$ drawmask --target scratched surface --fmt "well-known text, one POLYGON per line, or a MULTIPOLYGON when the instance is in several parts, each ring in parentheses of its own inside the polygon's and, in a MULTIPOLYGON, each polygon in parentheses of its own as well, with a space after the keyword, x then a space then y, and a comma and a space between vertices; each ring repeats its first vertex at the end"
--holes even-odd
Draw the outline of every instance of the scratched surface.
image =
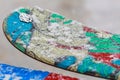
MULTIPOLYGON (((2 25, 2 22, 6 15, 7 15, 13 10, 21 6, 34 6, 38 5, 40 7, 45 9, 49 9, 53 11, 57 12, 64 15, 69 18, 74 19, 83 23, 89 26, 98 28, 99 29, 104 30, 115 33, 120 33, 120 10, 120 1, 118 0, 114 1, 114 0, 93 0, 70 0, 72 1, 66 0, 50 0, 52 1, 46 0, 29 0, 29 2, 23 0, 19 1, 13 0, 9 1, 5 0, 1 0, 0 3, 0 24, 2 25)), ((0 45, 0 62, 3 63, 7 63, 12 65, 25 67, 35 69, 47 70, 49 71, 61 73, 65 75, 69 75, 75 77, 81 78, 83 80, 104 80, 104 79, 87 76, 71 72, 59 69, 45 64, 32 59, 29 57, 23 54, 12 46, 5 37, 3 32, 2 31, 2 27, 0 29, 0 40, 1 38, 0 45)))

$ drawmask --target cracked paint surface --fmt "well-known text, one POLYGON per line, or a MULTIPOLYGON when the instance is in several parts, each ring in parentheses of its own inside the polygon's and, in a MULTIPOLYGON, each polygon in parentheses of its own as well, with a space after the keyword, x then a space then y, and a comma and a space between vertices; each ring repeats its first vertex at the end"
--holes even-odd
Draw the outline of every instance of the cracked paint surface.
POLYGON ((4 31, 8 38, 12 43, 15 46, 20 50, 26 54, 43 62, 68 70, 74 71, 85 74, 106 78, 119 80, 120 76, 120 70, 119 72, 120 66, 120 35, 94 29, 88 27, 79 22, 75 21, 76 20, 66 19, 63 15, 48 10, 44 10, 37 7, 33 7, 35 8, 21 8, 17 10, 19 11, 14 12, 5 19, 4 24, 4 31))

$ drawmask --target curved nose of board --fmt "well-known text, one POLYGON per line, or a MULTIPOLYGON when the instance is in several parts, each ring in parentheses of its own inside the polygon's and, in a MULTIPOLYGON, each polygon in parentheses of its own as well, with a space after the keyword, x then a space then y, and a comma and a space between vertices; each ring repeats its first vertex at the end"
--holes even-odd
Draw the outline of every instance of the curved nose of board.
POLYGON ((9 16, 5 18, 3 25, 3 29, 8 40, 18 49, 24 53, 35 59, 54 66, 67 70, 74 71, 79 73, 88 74, 93 76, 97 76, 110 79, 119 80, 120 72, 120 35, 94 29, 87 27, 79 22, 75 21, 76 20, 67 19, 63 16, 57 13, 48 10, 44 10, 37 7, 33 7, 35 8, 20 8, 12 12, 9 16))

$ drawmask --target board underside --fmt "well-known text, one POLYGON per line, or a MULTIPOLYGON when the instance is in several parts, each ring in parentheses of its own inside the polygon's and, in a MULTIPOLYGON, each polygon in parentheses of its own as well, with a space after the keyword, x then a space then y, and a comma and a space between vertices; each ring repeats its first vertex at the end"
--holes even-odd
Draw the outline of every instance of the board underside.
POLYGON ((107 79, 120 80, 120 35, 116 34, 114 34, 104 31, 93 29, 88 27, 81 23, 74 20, 68 19, 66 19, 63 15, 48 10, 44 10, 38 7, 35 7, 31 8, 20 8, 12 12, 9 16, 5 18, 3 25, 3 29, 8 40, 18 49, 24 53, 35 59, 43 62, 63 69, 72 71, 84 74, 88 74, 94 76, 105 78, 107 79))

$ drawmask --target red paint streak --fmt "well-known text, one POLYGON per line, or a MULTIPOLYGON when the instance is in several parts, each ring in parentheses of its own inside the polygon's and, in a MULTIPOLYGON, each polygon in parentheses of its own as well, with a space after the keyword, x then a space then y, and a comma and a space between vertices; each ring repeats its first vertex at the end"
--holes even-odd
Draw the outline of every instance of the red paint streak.
POLYGON ((120 66, 118 65, 113 64, 111 61, 115 59, 114 58, 120 59, 120 54, 116 54, 102 53, 88 53, 96 59, 96 60, 101 61, 104 63, 105 63, 118 69, 120 69, 120 66))
POLYGON ((85 47, 81 46, 82 47, 76 46, 70 46, 57 43, 56 46, 56 47, 66 49, 70 49, 68 50, 72 49, 81 50, 85 47))
POLYGON ((98 32, 94 29, 84 26, 83 29, 84 31, 89 32, 93 32, 95 33, 98 32))
POLYGON ((66 76, 63 76, 59 74, 54 73, 50 73, 45 79, 46 80, 79 80, 79 79, 66 76))
MULTIPOLYGON (((92 32, 96 33, 99 32, 94 29, 84 26, 83 29, 84 31, 88 32, 92 32)), ((110 32, 104 31, 102 31, 108 34, 112 34, 110 32)))
POLYGON ((77 50, 79 50, 83 49, 83 47, 75 46, 70 47, 77 50))
POLYGON ((71 49, 71 47, 66 45, 58 44, 56 44, 56 47, 66 49, 71 49))
POLYGON ((102 31, 108 34, 113 34, 111 33, 106 31, 102 31))

